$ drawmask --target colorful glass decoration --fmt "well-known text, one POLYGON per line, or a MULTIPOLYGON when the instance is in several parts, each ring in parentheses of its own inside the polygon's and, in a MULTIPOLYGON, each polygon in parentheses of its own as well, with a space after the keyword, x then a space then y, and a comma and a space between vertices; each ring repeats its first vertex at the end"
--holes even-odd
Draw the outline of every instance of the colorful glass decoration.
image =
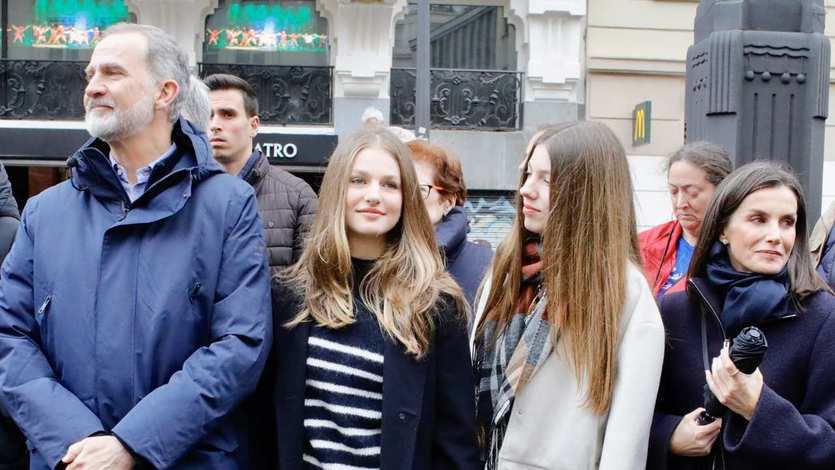
POLYGON ((129 19, 129 12, 124 0, 35 0, 32 11, 32 22, 28 24, 10 24, 7 31, 11 47, 55 48, 60 49, 91 49, 99 42, 102 31, 111 25, 129 19))
POLYGON ((222 26, 214 27, 208 26, 206 33, 206 40, 208 48, 261 51, 304 52, 324 52, 327 46, 327 35, 319 34, 318 19, 313 9, 313 2, 275 2, 247 2, 243 4, 236 2, 229 5, 226 20, 222 26))

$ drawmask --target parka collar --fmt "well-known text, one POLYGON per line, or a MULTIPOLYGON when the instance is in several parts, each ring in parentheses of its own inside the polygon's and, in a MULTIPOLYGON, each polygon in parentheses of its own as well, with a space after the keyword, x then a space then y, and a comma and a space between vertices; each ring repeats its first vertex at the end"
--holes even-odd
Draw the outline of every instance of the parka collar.
POLYGON ((192 182, 199 182, 213 174, 223 172, 222 168, 212 157, 209 145, 204 134, 199 134, 186 120, 178 119, 174 124, 172 132, 172 140, 176 148, 174 155, 162 161, 153 170, 145 194, 132 203, 128 200, 127 195, 109 161, 110 146, 99 138, 91 138, 74 154, 67 161, 67 165, 71 170, 71 181, 74 188, 80 191, 88 191, 96 197, 105 200, 120 200, 127 206, 140 206, 164 193, 166 188, 189 175, 192 182))

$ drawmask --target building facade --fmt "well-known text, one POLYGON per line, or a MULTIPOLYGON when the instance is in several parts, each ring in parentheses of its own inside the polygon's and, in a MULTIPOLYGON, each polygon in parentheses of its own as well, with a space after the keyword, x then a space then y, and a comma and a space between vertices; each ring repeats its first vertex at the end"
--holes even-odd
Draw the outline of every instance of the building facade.
MULTIPOLYGON (((102 29, 118 20, 154 24, 172 33, 186 50, 196 73, 230 72, 249 79, 258 90, 263 125, 257 143, 272 161, 306 178, 317 188, 327 158, 340 137, 360 127, 360 116, 367 107, 379 108, 392 124, 413 129, 416 38, 416 4, 401 0, 0 0, 0 45, 0 158, 9 168, 20 201, 63 178, 63 160, 86 138, 82 118, 83 68, 102 29)), ((473 236, 496 242, 513 222, 513 191, 518 182, 518 164, 529 136, 544 124, 577 119, 599 120, 613 128, 627 149, 634 176, 640 229, 671 218, 662 159, 684 142, 684 102, 686 51, 692 43, 696 0, 435 0, 431 1, 431 141, 449 149, 462 160, 471 197, 467 207, 473 219, 473 236), (633 147, 633 109, 650 101, 649 143, 633 147)), ((835 156, 834 145, 825 145, 823 207, 835 200, 835 156)), ((835 0, 826 0, 828 35, 835 31, 835 0)), ((835 143, 835 121, 827 120, 826 144, 835 143)))
MULTIPOLYGON (((672 214, 663 167, 664 158, 685 142, 685 77, 687 48, 694 42, 693 27, 699 0, 590 0, 587 18, 587 57, 586 119, 603 121, 614 129, 626 147, 635 181, 639 229, 644 229, 670 219, 672 214), (633 111, 635 106, 646 101, 651 101, 650 143, 633 147, 633 111)), ((826 122, 822 206, 824 210, 835 198, 835 120, 831 113, 826 122)), ((831 38, 835 33, 835 0, 826 0, 826 35, 831 38)), ((830 101, 833 96, 832 84, 835 74, 830 72, 830 101)))
MULTIPOLYGON (((401 0, 0 0, 0 22, 3 26, 0 73, 0 158, 8 167, 21 200, 64 178, 63 161, 86 137, 83 124, 83 69, 100 34, 110 24, 123 20, 155 25, 173 34, 187 51, 195 72, 202 75, 223 71, 243 76, 257 87, 263 124, 256 143, 272 160, 317 185, 327 158, 340 137, 358 128, 362 112, 369 106, 379 108, 392 124, 408 128, 414 125, 414 64, 416 37, 416 5, 401 0)), ((467 207, 474 219, 475 237, 495 241, 512 223, 512 193, 518 182, 518 166, 527 138, 543 124, 584 118, 586 0, 447 0, 431 2, 432 127, 429 140, 447 148, 462 160, 471 197, 467 207)))

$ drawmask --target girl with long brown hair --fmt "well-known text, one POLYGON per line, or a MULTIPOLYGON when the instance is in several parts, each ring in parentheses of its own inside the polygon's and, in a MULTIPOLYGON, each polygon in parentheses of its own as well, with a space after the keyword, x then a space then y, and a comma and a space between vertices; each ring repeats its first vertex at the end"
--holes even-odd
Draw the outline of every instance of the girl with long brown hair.
POLYGON ((276 331, 274 355, 278 469, 326 468, 473 469, 477 466, 471 365, 467 356, 466 303, 459 288, 445 271, 424 204, 408 148, 383 128, 367 128, 353 135, 336 148, 323 178, 319 209, 300 261, 277 279, 272 302, 276 331))
POLYGON ((630 174, 622 146, 607 126, 589 121, 553 126, 538 132, 528 150, 517 200, 517 215, 512 231, 498 249, 490 274, 480 293, 472 342, 478 378, 477 410, 485 469, 517 468, 560 469, 635 469, 644 467, 650 425, 663 357, 663 328, 654 299, 641 272, 630 174))

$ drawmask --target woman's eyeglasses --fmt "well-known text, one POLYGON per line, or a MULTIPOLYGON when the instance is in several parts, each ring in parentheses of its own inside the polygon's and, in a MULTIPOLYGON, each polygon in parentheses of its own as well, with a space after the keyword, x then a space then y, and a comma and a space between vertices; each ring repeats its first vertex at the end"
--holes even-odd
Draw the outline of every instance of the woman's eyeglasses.
POLYGON ((443 188, 429 184, 420 184, 419 187, 423 199, 428 199, 432 189, 439 193, 447 192, 443 188))

